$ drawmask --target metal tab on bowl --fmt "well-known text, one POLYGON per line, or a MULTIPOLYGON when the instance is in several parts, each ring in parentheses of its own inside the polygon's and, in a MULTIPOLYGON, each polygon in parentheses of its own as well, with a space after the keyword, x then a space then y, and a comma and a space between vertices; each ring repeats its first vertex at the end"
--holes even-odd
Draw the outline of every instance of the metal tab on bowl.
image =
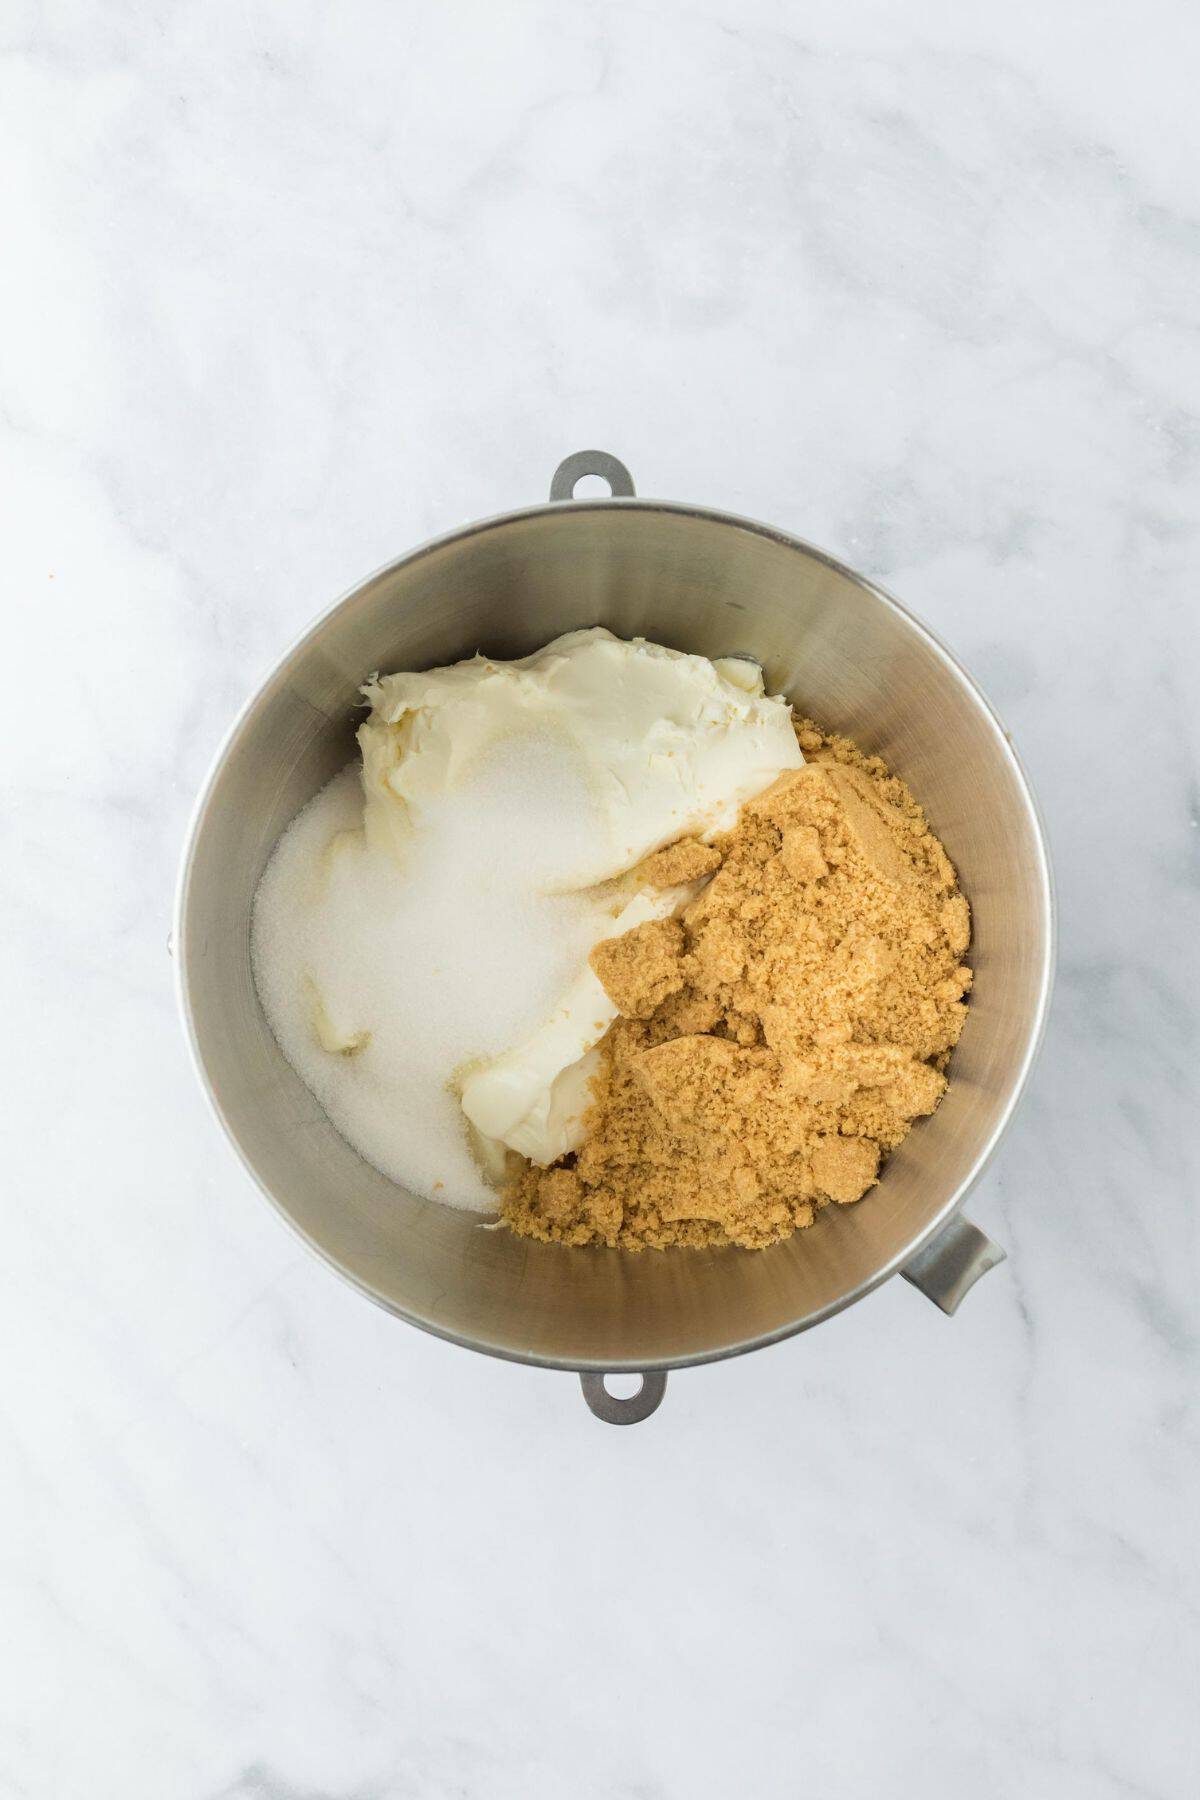
POLYGON ((901 1269, 901 1274, 948 1315, 953 1315, 962 1299, 980 1277, 1005 1259, 1007 1253, 959 1213, 901 1269))
POLYGON ((635 487, 629 470, 617 457, 600 450, 584 450, 570 455, 560 463, 552 479, 549 497, 552 503, 573 499, 576 484, 586 476, 593 475, 608 482, 612 497, 635 497, 635 487))
POLYGON ((608 1423, 622 1425, 637 1423, 650 1416, 660 1405, 665 1393, 667 1377, 663 1372, 648 1371, 640 1374, 641 1386, 631 1396, 623 1397, 614 1395, 605 1387, 606 1375, 586 1371, 579 1375, 586 1404, 595 1416, 608 1423))

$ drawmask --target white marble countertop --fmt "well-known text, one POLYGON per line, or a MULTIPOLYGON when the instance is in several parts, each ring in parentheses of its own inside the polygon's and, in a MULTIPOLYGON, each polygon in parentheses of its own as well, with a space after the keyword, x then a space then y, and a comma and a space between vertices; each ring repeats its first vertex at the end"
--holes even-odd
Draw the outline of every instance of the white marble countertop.
POLYGON ((0 1517, 7 1669, 0 1684, 0 1794, 142 1800, 690 1800, 899 1797, 1183 1800, 1197 1791, 1195 1192, 1197 557, 1200 546, 1200 14, 1185 0, 1114 9, 1072 4, 531 4, 23 6, 3 22, 0 141, 10 172, 0 324, 6 630, 3 899, 5 1131, 0 1517), (901 1282, 779 1349, 677 1376, 653 1422, 619 1433, 589 1417, 573 1380, 474 1357, 390 1320, 310 1260, 255 1193, 208 1116, 181 1043, 165 945, 176 865, 193 795, 231 715, 303 622, 364 573, 433 531, 542 496, 561 455, 596 443, 626 459, 644 492, 715 503, 787 526, 884 580, 944 635, 992 693, 1026 758, 1048 817, 1060 885, 1062 950, 1055 1016, 1031 1095, 971 1209, 1010 1253, 949 1322, 901 1282))

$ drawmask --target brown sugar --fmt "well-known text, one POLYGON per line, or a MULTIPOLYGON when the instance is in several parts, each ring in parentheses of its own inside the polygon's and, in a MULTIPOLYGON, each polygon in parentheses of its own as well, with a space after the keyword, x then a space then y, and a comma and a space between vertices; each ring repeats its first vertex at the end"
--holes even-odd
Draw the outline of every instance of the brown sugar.
POLYGON ((638 873, 652 885, 671 886, 713 875, 678 920, 655 921, 595 947, 591 964, 620 1014, 603 1040, 581 1147, 549 1170, 526 1164, 503 1198, 503 1218, 518 1233, 561 1242, 634 1248, 723 1244, 762 1247, 809 1225, 823 1205, 856 1202, 876 1183, 882 1162, 921 1117, 934 1112, 946 1087, 945 1065, 963 1027, 972 972, 960 962, 970 939, 970 913, 951 864, 908 789, 875 758, 801 720, 796 731, 807 761, 742 808, 735 828, 713 848, 687 839, 649 858, 638 873))
POLYGON ((687 884, 712 874, 721 864, 721 850, 694 838, 684 838, 645 859, 636 873, 651 887, 664 888, 687 884))
POLYGON ((822 852, 819 832, 815 826, 803 824, 794 826, 783 832, 779 855, 790 875, 802 882, 821 880, 829 873, 829 867, 822 852))
POLYGON ((681 959, 684 947, 684 931, 678 919, 648 921, 617 937, 603 940, 594 947, 588 961, 615 1006, 626 1017, 649 1019, 661 1003, 685 986, 681 959))

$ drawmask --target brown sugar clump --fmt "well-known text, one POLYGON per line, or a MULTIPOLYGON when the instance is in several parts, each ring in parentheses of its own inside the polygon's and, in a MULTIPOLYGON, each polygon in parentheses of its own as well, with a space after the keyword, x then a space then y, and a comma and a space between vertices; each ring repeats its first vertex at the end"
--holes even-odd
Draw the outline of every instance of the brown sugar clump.
POLYGON ((712 849, 687 839, 646 860, 638 874, 653 885, 674 886, 714 874, 678 920, 655 921, 595 947, 591 965, 621 1014, 604 1038, 581 1148, 549 1170, 526 1164, 504 1197, 503 1218, 517 1232, 554 1241, 634 1248, 734 1244, 757 1249, 810 1225, 821 1207, 857 1202, 875 1184, 883 1161, 921 1117, 934 1112, 947 1086, 945 1066, 965 1020, 972 972, 961 963, 970 938, 970 913, 949 860, 907 787, 874 758, 802 719, 796 732, 807 762, 743 807, 735 828, 712 849))
POLYGON ((951 948, 957 954, 964 952, 968 946, 970 935, 969 913, 966 900, 962 895, 956 894, 945 902, 940 912, 939 919, 951 948))
POLYGON ((799 881, 816 881, 828 875, 829 867, 821 850, 819 830, 813 825, 797 825, 783 832, 779 855, 789 874, 799 881))
POLYGON ((722 859, 720 850, 693 838, 685 838, 646 858, 636 872, 650 887, 663 888, 686 884, 709 876, 719 867, 722 859))
POLYGON ((813 1178, 819 1188, 839 1205, 857 1201, 875 1181, 879 1163, 879 1147, 868 1138, 827 1135, 820 1138, 813 1149, 811 1159, 813 1178))
POLYGON ((645 1019, 651 1017, 662 1002, 685 986, 680 959, 684 946, 684 933, 679 921, 670 919, 648 921, 615 938, 604 939, 591 950, 589 964, 619 1012, 626 1017, 645 1019))

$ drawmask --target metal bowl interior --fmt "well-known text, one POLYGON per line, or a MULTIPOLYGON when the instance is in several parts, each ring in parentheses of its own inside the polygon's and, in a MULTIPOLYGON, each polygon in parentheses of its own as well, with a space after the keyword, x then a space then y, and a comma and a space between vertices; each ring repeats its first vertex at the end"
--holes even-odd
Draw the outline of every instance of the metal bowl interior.
POLYGON ((547 1366, 582 1369, 665 1368, 742 1352, 819 1322, 891 1274, 948 1219, 987 1160, 1016 1102, 1037 1046, 1051 982, 1051 890, 1044 840, 1027 783, 1000 724, 968 677, 920 623, 867 581, 794 539, 728 515, 651 502, 615 500, 541 506, 474 525, 413 552, 365 582, 319 621, 289 653, 237 722, 199 806, 181 883, 177 946, 183 1004, 200 1072, 228 1134, 259 1185, 303 1238, 359 1289, 409 1321, 475 1349, 547 1366), (711 656, 745 652, 763 663, 769 688, 881 756, 912 785, 956 864, 973 906, 975 989, 946 1100, 889 1161, 879 1187, 859 1206, 823 1213, 813 1229, 763 1253, 685 1251, 637 1254, 561 1249, 481 1228, 479 1217, 418 1199, 378 1174, 348 1147, 277 1049, 258 1002, 250 968, 249 931, 254 890, 277 836, 318 787, 353 755, 359 685, 372 670, 428 667, 482 651, 503 657, 527 654, 563 631, 595 624, 711 656))

